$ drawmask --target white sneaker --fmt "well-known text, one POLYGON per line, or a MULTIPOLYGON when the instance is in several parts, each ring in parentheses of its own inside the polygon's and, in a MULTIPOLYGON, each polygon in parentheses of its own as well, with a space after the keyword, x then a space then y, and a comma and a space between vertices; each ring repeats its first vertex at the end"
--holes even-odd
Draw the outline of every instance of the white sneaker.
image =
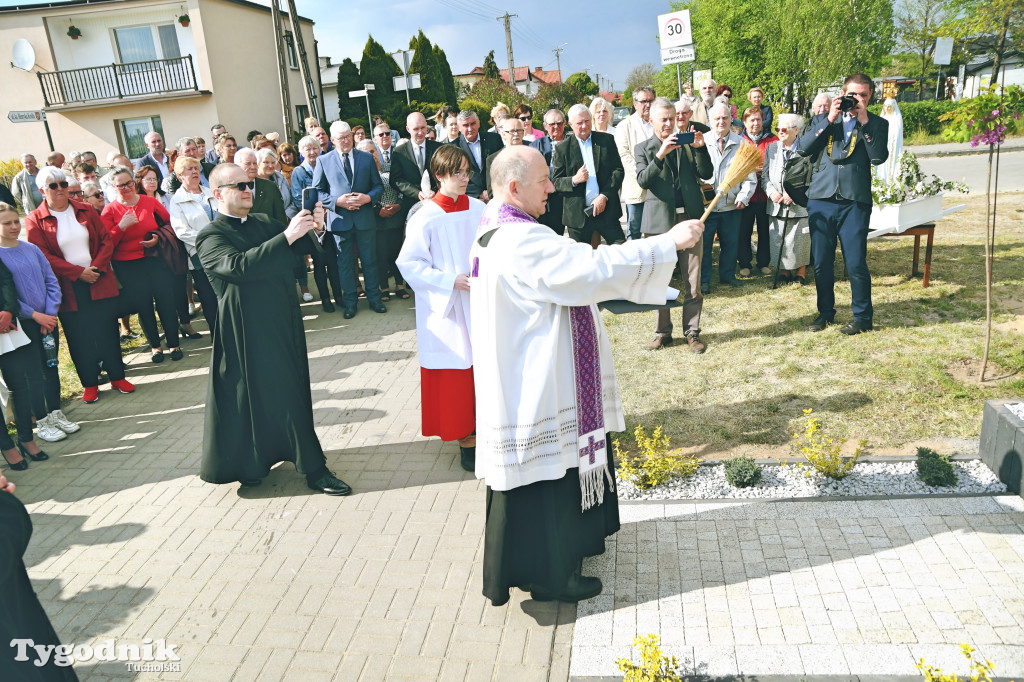
POLYGON ((67 434, 75 433, 80 430, 80 426, 67 418, 61 410, 54 410, 49 416, 49 422, 67 434))
POLYGON ((306 293, 302 293, 302 300, 305 302, 309 302, 313 300, 313 295, 309 292, 304 292, 306 293))
POLYGON ((769 275, 772 273, 772 269, 770 267, 766 266, 760 269, 761 273, 764 275, 769 275))
POLYGON ((745 277, 750 276, 751 272, 749 268, 741 268, 739 271, 739 275, 745 277))
POLYGON ((51 422, 50 415, 41 419, 36 422, 37 432, 37 436, 41 439, 48 442, 56 442, 64 439, 68 436, 64 431, 51 422))

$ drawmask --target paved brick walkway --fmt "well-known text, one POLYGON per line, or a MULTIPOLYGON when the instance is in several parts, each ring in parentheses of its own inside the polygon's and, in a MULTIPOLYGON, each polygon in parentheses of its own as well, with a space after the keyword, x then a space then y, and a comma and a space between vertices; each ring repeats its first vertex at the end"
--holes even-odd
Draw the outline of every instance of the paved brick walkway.
POLYGON ((208 339, 184 342, 187 359, 153 366, 145 352, 133 360, 128 376, 139 388, 131 397, 104 390, 97 404, 74 403, 65 412, 83 426, 81 432, 47 448, 53 460, 13 474, 19 496, 29 507, 36 530, 26 559, 36 588, 64 643, 91 644, 110 638, 137 644, 147 637, 180 644, 181 673, 129 673, 123 664, 93 662, 76 666, 82 680, 122 678, 204 681, 299 680, 566 680, 574 606, 528 602, 524 613, 521 593, 503 608, 494 608, 480 595, 484 487, 459 467, 457 446, 419 437, 419 382, 411 301, 391 301, 389 314, 379 316, 363 308, 353 321, 322 313, 318 304, 304 305, 317 429, 332 469, 355 488, 354 496, 334 499, 309 490, 290 464, 278 467, 260 488, 241 491, 238 485, 209 485, 197 479, 207 381, 208 339))
POLYGON ((678 659, 684 672, 712 675, 841 675, 920 676, 914 665, 920 658, 949 672, 966 673, 968 666, 957 645, 967 642, 997 665, 997 676, 1024 677, 1024 500, 1015 496, 913 499, 871 501, 654 503, 623 505, 623 529, 612 539, 604 556, 585 561, 585 572, 603 578, 605 593, 580 605, 573 638, 571 674, 574 678, 617 674, 615 659, 629 656, 635 635, 659 634, 665 651, 678 659))
POLYGON ((484 487, 457 466, 457 447, 419 437, 419 396, 411 302, 392 301, 387 316, 363 310, 353 321, 321 313, 318 304, 304 305, 317 426, 330 466, 356 490, 350 498, 331 498, 311 492, 290 464, 281 466, 257 489, 207 485, 197 479, 209 339, 185 342, 186 360, 152 365, 146 353, 133 359, 128 377, 140 387, 132 397, 104 391, 95 406, 76 402, 65 410, 83 431, 47 448, 54 459, 11 475, 33 516, 35 533, 27 558, 34 584, 64 642, 94 645, 109 638, 139 645, 145 637, 179 645, 180 673, 129 672, 123 663, 87 662, 76 667, 82 679, 180 679, 198 682, 277 680, 574 680, 617 673, 613 660, 628 655, 635 634, 658 633, 687 670, 708 674, 913 674, 915 658, 963 672, 956 644, 972 642, 1008 676, 1024 677, 1024 505, 1018 497, 867 502, 722 502, 623 504, 623 527, 603 556, 586 562, 584 570, 605 580, 605 595, 576 607, 533 602, 516 591, 507 607, 493 608, 480 594, 484 487))

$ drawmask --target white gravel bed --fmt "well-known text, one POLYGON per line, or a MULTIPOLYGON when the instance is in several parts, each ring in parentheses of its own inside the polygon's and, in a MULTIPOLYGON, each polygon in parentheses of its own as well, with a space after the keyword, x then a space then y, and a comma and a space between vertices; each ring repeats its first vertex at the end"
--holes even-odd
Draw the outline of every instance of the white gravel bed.
POLYGON ((1020 419, 1024 420, 1024 403, 1019 402, 1017 403, 1008 403, 1004 406, 1009 410, 1016 416, 1020 419))
POLYGON ((727 498, 745 499, 766 498, 806 498, 824 496, 849 496, 968 493, 1006 493, 1006 487, 986 465, 978 460, 952 462, 959 480, 954 487, 934 487, 926 484, 918 477, 916 462, 859 462, 846 478, 836 481, 821 475, 808 465, 762 465, 762 479, 755 487, 737 488, 726 482, 723 464, 701 466, 692 477, 676 479, 645 491, 640 490, 617 474, 619 497, 626 500, 712 499, 727 498))

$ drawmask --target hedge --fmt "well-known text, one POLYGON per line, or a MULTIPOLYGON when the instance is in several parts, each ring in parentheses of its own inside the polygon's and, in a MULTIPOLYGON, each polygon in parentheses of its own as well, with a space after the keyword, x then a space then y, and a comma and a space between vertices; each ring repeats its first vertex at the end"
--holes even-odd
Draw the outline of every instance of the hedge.
MULTIPOLYGON (((947 100, 940 101, 908 102, 898 104, 902 116, 905 136, 909 136, 920 130, 932 135, 940 134, 944 124, 939 120, 939 116, 955 108, 957 103, 947 100)), ((870 112, 880 115, 882 104, 868 106, 870 112)))

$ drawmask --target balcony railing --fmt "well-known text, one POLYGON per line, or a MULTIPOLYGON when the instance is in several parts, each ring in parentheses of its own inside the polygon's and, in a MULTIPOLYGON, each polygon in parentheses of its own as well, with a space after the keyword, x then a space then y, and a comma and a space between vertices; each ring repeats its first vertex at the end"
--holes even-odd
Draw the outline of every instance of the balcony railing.
POLYGON ((46 106, 62 105, 141 97, 199 90, 191 54, 176 58, 136 62, 52 72, 43 72, 38 74, 46 106))

